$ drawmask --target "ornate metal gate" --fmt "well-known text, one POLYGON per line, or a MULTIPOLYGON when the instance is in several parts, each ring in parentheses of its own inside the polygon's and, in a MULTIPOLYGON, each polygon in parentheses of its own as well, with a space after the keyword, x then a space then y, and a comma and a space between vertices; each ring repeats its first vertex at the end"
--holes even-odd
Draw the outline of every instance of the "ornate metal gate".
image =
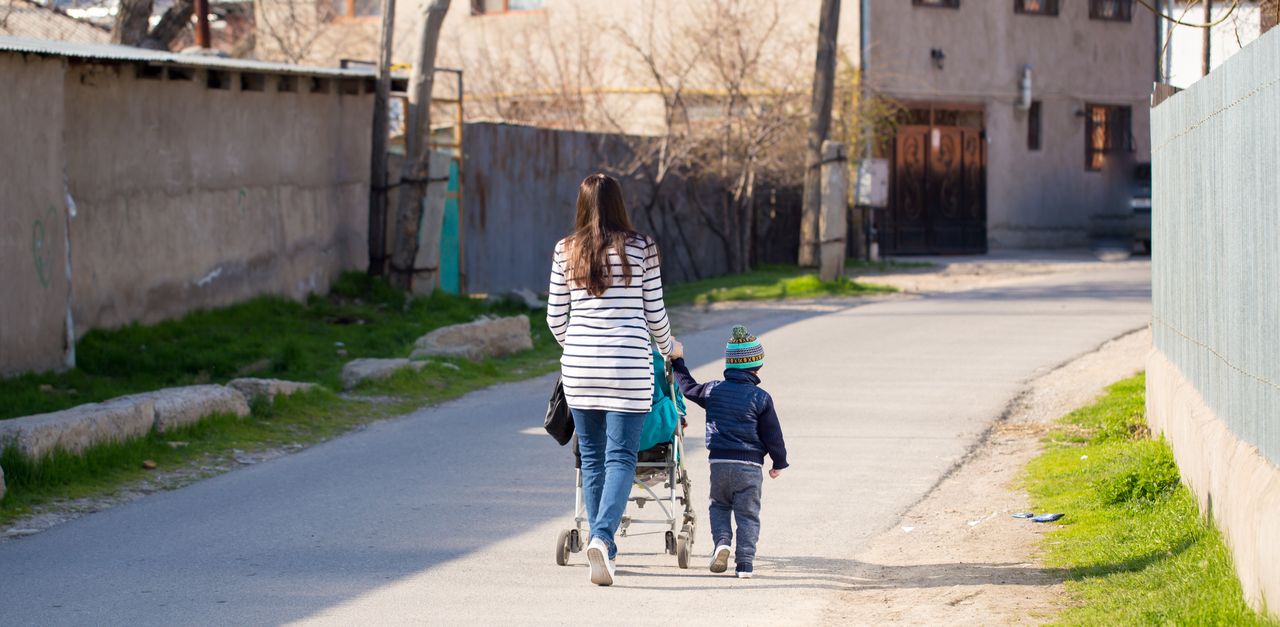
POLYGON ((905 123, 897 125, 893 146, 894 157, 892 202, 887 217, 883 246, 888 254, 946 254, 986 252, 986 199, 985 176, 986 154, 980 111, 930 109, 911 109, 905 123))

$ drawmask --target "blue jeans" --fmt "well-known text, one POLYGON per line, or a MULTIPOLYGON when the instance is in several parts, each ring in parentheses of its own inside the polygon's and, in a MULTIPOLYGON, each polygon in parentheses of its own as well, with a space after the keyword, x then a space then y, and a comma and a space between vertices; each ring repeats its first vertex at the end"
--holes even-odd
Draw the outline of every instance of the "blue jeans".
POLYGON ((763 473, 761 467, 747 464, 719 462, 710 464, 710 521, 714 546, 731 545, 734 534, 730 516, 736 523, 738 537, 735 554, 735 562, 739 567, 753 564, 760 528, 761 489, 763 473))
POLYGON ((571 409, 580 450, 583 493, 591 537, 601 539, 609 548, 609 558, 613 559, 617 552, 614 535, 620 523, 634 481, 639 442, 646 415, 642 413, 571 409))

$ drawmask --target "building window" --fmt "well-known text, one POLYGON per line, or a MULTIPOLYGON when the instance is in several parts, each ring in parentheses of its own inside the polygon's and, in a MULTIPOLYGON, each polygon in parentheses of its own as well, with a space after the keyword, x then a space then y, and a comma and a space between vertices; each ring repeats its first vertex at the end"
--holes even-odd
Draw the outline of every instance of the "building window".
POLYGON ((1039 151, 1041 148, 1041 101, 1033 101, 1028 112, 1028 122, 1027 145, 1029 151, 1039 151))
POLYGON ((471 0, 471 15, 478 15, 499 14, 516 12, 540 10, 544 8, 545 0, 471 0))
POLYGON ((359 18, 374 17, 380 15, 380 5, 379 0, 331 0, 333 16, 339 18, 359 18))
POLYGON ((960 0, 912 0, 913 5, 918 6, 941 8, 959 8, 960 0))
POLYGON ((1025 14, 1053 16, 1057 16, 1059 12, 1059 4, 1058 0, 1014 0, 1014 13, 1025 14))
POLYGON ((1126 106, 1100 105, 1090 104, 1085 106, 1086 122, 1085 140, 1086 144, 1086 169, 1090 171, 1100 171, 1105 163, 1107 154, 1128 149, 1131 143, 1131 108, 1126 106))
POLYGON ((1110 21, 1123 21, 1127 22, 1132 20, 1133 4, 1133 0, 1090 0, 1090 6, 1089 15, 1090 19, 1110 21))

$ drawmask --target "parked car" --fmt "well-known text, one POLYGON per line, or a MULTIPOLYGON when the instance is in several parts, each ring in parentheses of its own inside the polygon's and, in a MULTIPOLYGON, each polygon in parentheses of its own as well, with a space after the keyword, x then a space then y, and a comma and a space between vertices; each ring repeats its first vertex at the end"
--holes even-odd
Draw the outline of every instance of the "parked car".
POLYGON ((1151 254, 1151 212, 1152 208, 1151 193, 1151 170, 1150 163, 1140 163, 1135 166, 1132 191, 1130 202, 1134 217, 1134 244, 1147 254, 1151 254))

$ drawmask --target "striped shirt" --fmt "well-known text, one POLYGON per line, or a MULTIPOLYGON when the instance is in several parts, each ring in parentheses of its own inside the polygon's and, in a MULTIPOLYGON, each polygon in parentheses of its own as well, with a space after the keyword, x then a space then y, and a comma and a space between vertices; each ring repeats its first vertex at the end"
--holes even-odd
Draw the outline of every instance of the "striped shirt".
POLYGON ((564 239, 556 244, 550 279, 547 315, 548 326, 563 348, 562 377, 567 403, 571 408, 630 412, 649 412, 652 403, 653 369, 650 339, 655 340, 661 353, 669 356, 672 346, 671 328, 664 305, 657 244, 647 238, 635 237, 628 240, 623 251, 628 257, 631 268, 631 282, 623 283, 623 269, 616 250, 608 253, 614 282, 600 297, 591 296, 584 287, 570 286, 566 268, 567 258, 564 239))

